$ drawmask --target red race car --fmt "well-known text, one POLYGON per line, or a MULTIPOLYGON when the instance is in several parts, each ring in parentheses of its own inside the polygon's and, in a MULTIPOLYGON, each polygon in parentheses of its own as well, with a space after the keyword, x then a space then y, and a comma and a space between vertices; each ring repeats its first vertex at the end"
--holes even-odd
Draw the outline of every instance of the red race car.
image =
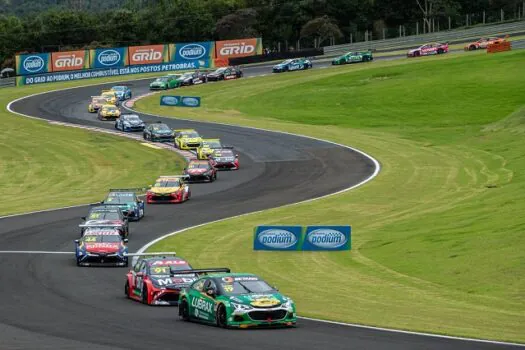
POLYGON ((186 175, 174 175, 170 176, 161 176, 157 179, 155 184, 146 192, 146 200, 148 204, 157 203, 179 203, 190 199, 191 193, 189 186, 185 181, 189 177, 186 175))
POLYGON ((491 37, 489 38, 481 38, 475 42, 469 43, 465 45, 464 50, 466 51, 470 51, 480 49, 485 49, 489 46, 487 45, 499 43, 506 41, 506 39, 504 38, 491 37))
POLYGON ((215 149, 213 153, 209 157, 213 166, 220 170, 224 169, 229 170, 238 170, 240 166, 239 162, 239 158, 238 154, 234 154, 231 148, 222 148, 220 149, 215 149))
POLYGON ((179 295, 181 289, 188 286, 199 277, 200 274, 214 272, 229 272, 230 270, 225 268, 215 269, 192 269, 189 263, 174 253, 147 253, 143 254, 129 254, 129 256, 145 256, 137 261, 133 268, 127 273, 125 287, 125 293, 128 298, 136 300, 148 305, 178 305, 179 295))
POLYGON ((409 50, 407 54, 407 57, 416 57, 423 56, 440 54, 447 53, 449 49, 448 44, 448 43, 443 44, 441 43, 430 43, 421 46, 415 49, 409 50))
POLYGON ((217 179, 217 170, 212 164, 211 160, 200 160, 195 158, 190 160, 188 165, 184 170, 184 174, 189 176, 188 181, 207 181, 212 182, 217 179))

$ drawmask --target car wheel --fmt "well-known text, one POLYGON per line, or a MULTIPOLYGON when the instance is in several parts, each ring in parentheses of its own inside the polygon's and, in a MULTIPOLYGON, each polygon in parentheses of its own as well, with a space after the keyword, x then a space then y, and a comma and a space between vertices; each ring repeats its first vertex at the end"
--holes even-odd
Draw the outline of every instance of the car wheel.
POLYGON ((127 267, 129 267, 129 261, 127 257, 126 257, 124 261, 125 262, 124 266, 127 267))
POLYGON ((226 310, 223 304, 220 304, 217 310, 216 315, 216 325, 221 328, 227 328, 227 321, 226 310))
POLYGON ((77 256, 76 260, 76 264, 77 266, 81 266, 80 260, 77 256))
POLYGON ((419 57, 420 56, 420 52, 418 51, 417 50, 414 54, 415 57, 419 57))
POLYGON ((144 304, 148 304, 148 289, 146 285, 144 285, 142 291, 142 301, 144 304))
POLYGON ((469 48, 470 51, 476 50, 478 48, 474 45, 471 45, 469 48))
POLYGON ((146 139, 146 134, 143 133, 143 139, 146 140, 147 138, 146 139))
POLYGON ((181 320, 186 321, 190 321, 189 311, 189 307, 187 302, 186 299, 184 299, 181 302, 180 306, 179 304, 179 316, 181 320))
POLYGON ((125 288, 125 294, 127 298, 130 298, 130 295, 129 288, 130 290, 129 283, 126 279, 125 288))
POLYGON ((439 54, 443 54, 444 53, 443 49, 438 49, 437 52, 439 54))
POLYGON ((214 179, 213 175, 210 175, 209 177, 209 181, 210 183, 214 181, 214 179))

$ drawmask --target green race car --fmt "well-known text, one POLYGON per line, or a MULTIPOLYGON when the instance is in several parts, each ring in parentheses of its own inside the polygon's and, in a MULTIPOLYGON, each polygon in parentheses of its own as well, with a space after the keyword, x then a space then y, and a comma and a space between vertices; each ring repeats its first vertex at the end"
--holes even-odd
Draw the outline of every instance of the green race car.
POLYGON ((332 60, 332 65, 338 65, 354 63, 373 61, 373 56, 371 51, 365 51, 363 52, 350 52, 336 58, 332 60))
POLYGON ((215 149, 222 149, 223 147, 220 141, 220 139, 202 139, 202 144, 197 149, 197 158, 202 160, 203 159, 208 159, 209 156, 213 154, 215 149))
POLYGON ((137 190, 141 191, 145 189, 111 189, 105 200, 100 203, 103 204, 118 205, 124 214, 129 220, 138 221, 144 217, 145 211, 144 201, 139 199, 135 192, 137 190))
POLYGON ((236 273, 222 273, 209 275, 201 278, 194 282, 188 287, 182 290, 179 296, 179 315, 182 320, 189 321, 193 320, 218 326, 224 328, 234 327, 241 328, 282 326, 289 327, 295 326, 297 318, 295 305, 293 300, 281 294, 273 287, 257 276, 252 274, 236 273))
POLYGON ((177 76, 171 76, 167 75, 169 76, 165 76, 157 78, 152 82, 151 82, 149 86, 150 90, 165 90, 179 87, 182 84, 178 81, 177 76))

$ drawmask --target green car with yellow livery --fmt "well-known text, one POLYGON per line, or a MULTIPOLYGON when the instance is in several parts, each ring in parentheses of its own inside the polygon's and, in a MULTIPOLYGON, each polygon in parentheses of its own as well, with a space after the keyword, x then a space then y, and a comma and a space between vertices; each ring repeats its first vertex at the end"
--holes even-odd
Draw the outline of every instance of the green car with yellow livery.
POLYGON ((214 151, 217 149, 222 149, 223 147, 221 143, 220 139, 202 139, 202 143, 200 147, 197 148, 197 157, 202 160, 204 159, 208 159, 209 156, 213 155, 214 151))
POLYGON ((209 275, 200 278, 181 291, 179 295, 179 317, 185 321, 196 321, 224 328, 282 327, 292 327, 296 325, 297 317, 295 305, 293 300, 281 294, 273 287, 256 275, 241 273, 223 273, 209 275))
POLYGON ((373 56, 371 51, 364 51, 362 52, 349 52, 341 56, 337 57, 332 60, 332 65, 340 65, 347 64, 364 62, 368 62, 373 60, 373 56))

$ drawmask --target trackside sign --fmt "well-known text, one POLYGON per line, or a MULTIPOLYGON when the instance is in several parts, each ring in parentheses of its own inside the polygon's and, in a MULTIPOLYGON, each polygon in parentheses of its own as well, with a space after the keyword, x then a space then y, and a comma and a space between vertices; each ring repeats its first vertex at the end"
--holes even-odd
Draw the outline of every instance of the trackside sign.
POLYGON ((305 228, 298 226, 259 226, 255 229, 253 250, 277 250, 281 251, 285 250, 320 251, 342 251, 351 249, 351 226, 309 226, 305 228))

